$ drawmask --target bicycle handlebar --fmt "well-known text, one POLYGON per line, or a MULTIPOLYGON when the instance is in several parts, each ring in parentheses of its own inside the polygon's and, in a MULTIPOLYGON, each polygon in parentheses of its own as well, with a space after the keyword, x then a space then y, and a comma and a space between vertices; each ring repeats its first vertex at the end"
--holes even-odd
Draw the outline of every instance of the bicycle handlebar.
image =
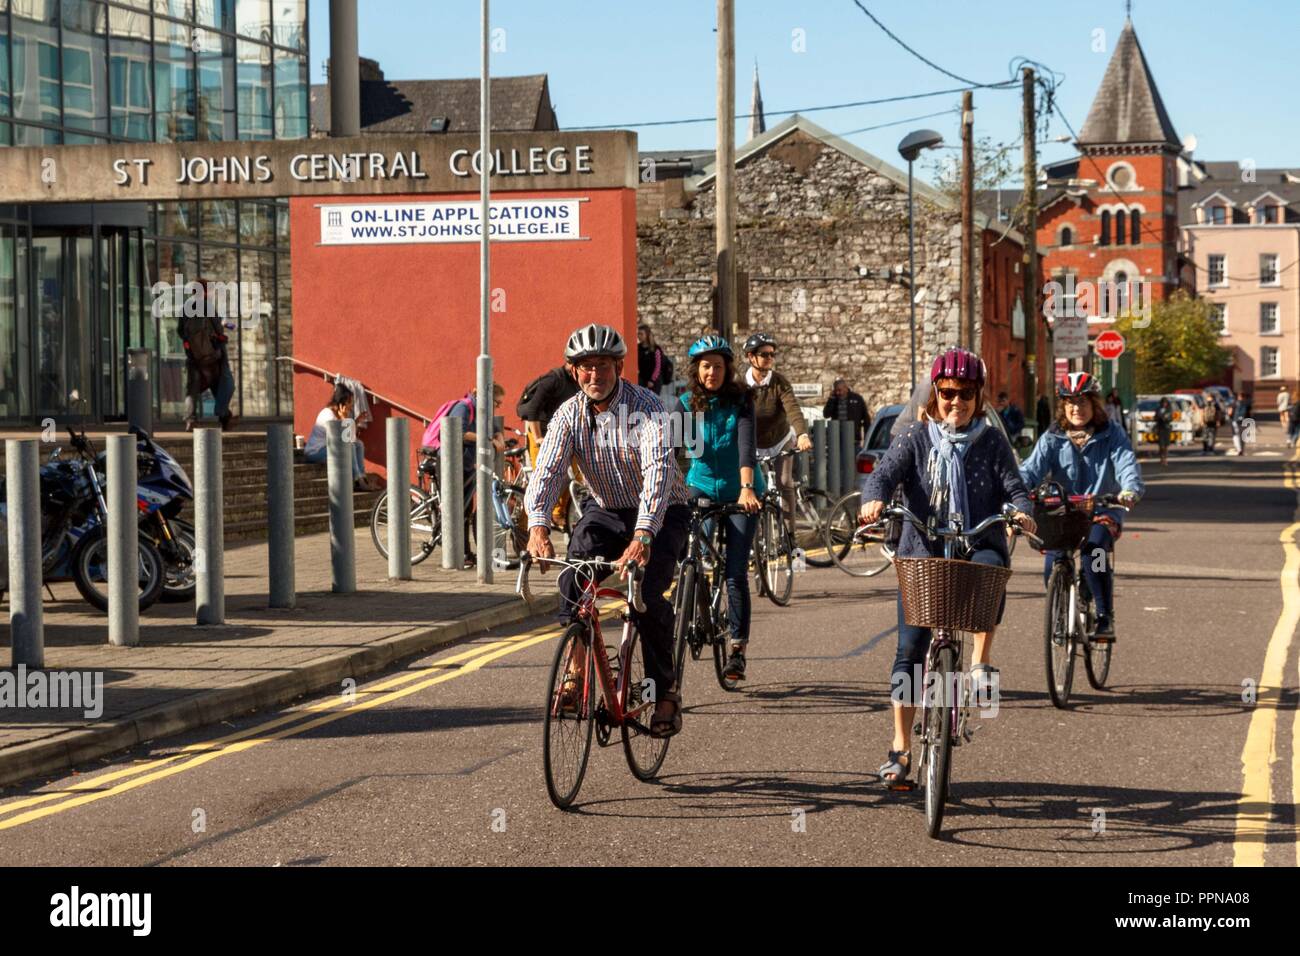
MULTIPOLYGON (((972 528, 960 531, 953 528, 932 527, 919 518, 903 505, 889 505, 882 512, 882 517, 907 519, 922 535, 932 540, 939 539, 951 539, 956 540, 969 547, 974 539, 996 524, 1002 524, 1008 527, 1015 533, 1026 537, 1037 547, 1041 547, 1043 540, 1012 521, 1012 515, 1018 513, 1012 505, 1006 503, 1000 513, 991 515, 972 528)), ((879 521, 873 524, 864 526, 870 528, 882 528, 884 523, 879 521)))
MULTIPOLYGON (((602 559, 574 559, 555 557, 541 559, 535 558, 527 551, 521 555, 519 573, 515 590, 525 601, 531 603, 532 597, 528 582, 528 578, 533 562, 537 561, 547 564, 554 563, 580 572, 587 569, 592 575, 614 571, 621 571, 622 565, 602 559)), ((640 613, 646 611, 641 592, 644 569, 641 565, 631 565, 631 571, 628 577, 627 596, 627 603, 640 613)))

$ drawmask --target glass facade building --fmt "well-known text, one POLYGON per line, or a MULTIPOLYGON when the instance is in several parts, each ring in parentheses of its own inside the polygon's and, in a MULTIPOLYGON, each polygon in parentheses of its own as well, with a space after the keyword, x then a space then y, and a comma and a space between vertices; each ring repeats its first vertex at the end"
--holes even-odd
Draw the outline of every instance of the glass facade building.
MULTIPOLYGON (((240 283, 241 314, 224 316, 236 389, 231 410, 247 418, 285 418, 292 414, 291 370, 275 357, 292 353, 287 200, 6 205, 0 196, 0 424, 32 424, 70 410, 69 395, 74 388, 88 400, 95 421, 124 419, 126 349, 148 347, 154 358, 155 414, 163 424, 183 417, 185 361, 172 308, 174 282, 240 283)), ((290 0, 0 0, 0 147, 68 145, 132 141, 164 142, 293 139, 308 136, 307 1, 290 0)))

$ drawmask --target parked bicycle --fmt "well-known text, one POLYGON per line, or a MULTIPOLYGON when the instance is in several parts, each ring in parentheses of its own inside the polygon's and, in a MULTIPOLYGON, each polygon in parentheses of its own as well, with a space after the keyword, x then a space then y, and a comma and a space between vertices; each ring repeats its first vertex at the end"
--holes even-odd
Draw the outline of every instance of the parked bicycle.
POLYGON ((1076 656, 1083 656, 1088 681, 1095 690, 1104 688, 1111 666, 1113 643, 1096 641, 1097 615, 1081 562, 1075 560, 1090 532, 1095 512, 1102 508, 1130 509, 1115 496, 1065 495, 1060 485, 1052 482, 1030 495, 1035 502, 1034 519, 1038 524, 1042 549, 1057 552, 1048 580, 1044 625, 1045 662, 1048 690, 1054 706, 1064 709, 1071 694, 1076 656))
POLYGON ((861 494, 857 490, 840 498, 832 507, 823 531, 823 543, 834 566, 853 576, 869 577, 877 575, 889 567, 893 560, 897 534, 892 534, 887 521, 883 529, 860 522, 861 494))
MULTIPOLYGON (((971 689, 963 676, 964 634, 988 631, 994 629, 1011 569, 957 559, 970 553, 976 540, 989 528, 999 523, 1036 542, 1040 539, 1014 525, 1012 518, 1016 510, 1008 503, 999 514, 990 515, 968 531, 962 528, 959 514, 949 528, 928 525, 903 505, 889 505, 881 516, 906 520, 931 541, 943 540, 944 558, 895 558, 905 622, 911 626, 933 628, 922 675, 922 716, 916 728, 921 744, 919 776, 925 787, 925 806, 928 836, 938 837, 949 790, 952 747, 971 740, 971 689)), ((872 527, 883 534, 887 522, 881 520, 872 527)))
POLYGON ((698 660, 706 646, 711 647, 717 680, 724 690, 735 690, 738 682, 725 676, 728 640, 731 634, 728 613, 725 562, 721 540, 721 519, 729 515, 745 513, 740 504, 719 504, 700 496, 691 502, 692 514, 685 553, 678 567, 674 596, 674 637, 676 680, 679 693, 683 683, 686 657, 698 660))
MULTIPOLYGON (((628 578, 627 593, 599 586, 600 579, 619 567, 605 560, 576 560, 557 557, 545 559, 544 563, 571 568, 584 584, 575 621, 565 630, 553 659, 544 706, 543 751, 544 774, 548 795, 555 806, 567 810, 577 796, 586 771, 593 737, 601 747, 610 745, 614 729, 618 728, 628 766, 639 781, 653 780, 665 760, 670 738, 651 737, 650 726, 657 696, 653 681, 647 677, 642 642, 630 610, 645 611, 640 592, 643 570, 634 566, 628 578), (597 602, 605 597, 624 600, 622 637, 616 650, 605 645, 597 602)), ((530 602, 529 575, 535 560, 525 551, 521 558, 516 591, 530 602)))

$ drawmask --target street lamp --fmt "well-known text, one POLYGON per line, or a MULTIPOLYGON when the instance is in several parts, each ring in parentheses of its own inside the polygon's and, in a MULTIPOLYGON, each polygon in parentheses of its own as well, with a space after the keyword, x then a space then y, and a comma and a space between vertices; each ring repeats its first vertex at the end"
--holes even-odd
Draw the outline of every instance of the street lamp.
POLYGON ((936 148, 942 144, 942 135, 932 130, 922 129, 908 134, 900 143, 898 149, 908 165, 908 214, 909 236, 909 284, 911 353, 911 389, 914 393, 916 386, 916 325, 915 308, 917 291, 916 287, 914 257, 913 170, 913 162, 923 150, 936 148))

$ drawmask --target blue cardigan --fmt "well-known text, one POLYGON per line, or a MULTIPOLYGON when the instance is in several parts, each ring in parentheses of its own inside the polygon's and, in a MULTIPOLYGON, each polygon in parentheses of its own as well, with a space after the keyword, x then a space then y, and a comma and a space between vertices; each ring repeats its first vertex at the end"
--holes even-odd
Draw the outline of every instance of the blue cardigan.
MULTIPOLYGON (((966 453, 963 464, 967 477, 968 506, 967 527, 972 527, 991 515, 998 513, 1007 501, 1028 514, 1031 506, 1012 447, 995 427, 987 427, 966 453)), ((888 502, 894 491, 901 485, 906 507, 924 521, 930 514, 929 501, 932 489, 926 474, 926 465, 932 445, 926 422, 917 421, 910 424, 892 439, 888 449, 866 481, 864 501, 881 500, 888 502)), ((897 554, 906 557, 943 556, 943 540, 929 541, 905 520, 897 554)), ((1006 534, 1000 525, 985 531, 975 543, 975 548, 992 548, 1007 560, 1006 534)))

